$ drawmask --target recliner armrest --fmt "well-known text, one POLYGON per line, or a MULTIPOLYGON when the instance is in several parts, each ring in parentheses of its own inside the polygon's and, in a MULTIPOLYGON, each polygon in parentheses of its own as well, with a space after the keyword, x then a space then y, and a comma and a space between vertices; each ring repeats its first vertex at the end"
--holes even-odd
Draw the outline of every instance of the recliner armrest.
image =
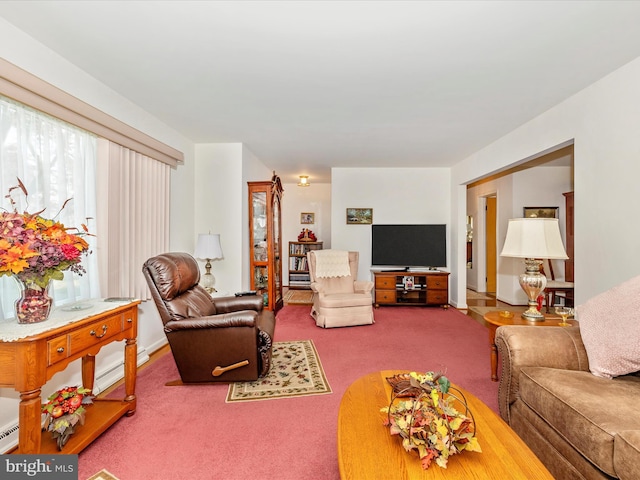
POLYGON ((374 287, 374 283, 371 281, 355 281, 354 284, 354 289, 356 293, 370 293, 374 287))
POLYGON ((521 369, 527 367, 545 367, 569 370, 589 371, 587 354, 581 338, 578 326, 568 327, 557 327, 513 325, 499 327, 496 332, 495 340, 502 362, 502 368, 499 389, 499 407, 501 416, 508 421, 510 405, 519 398, 519 377, 521 369))
POLYGON ((213 301, 215 305, 217 313, 221 314, 244 310, 252 310, 258 312, 263 311, 264 302, 262 296, 255 295, 220 297, 214 298, 213 301))
POLYGON ((258 313, 251 310, 243 310, 235 312, 215 315, 211 316, 168 321, 163 328, 166 333, 184 330, 219 328, 242 327, 255 327, 258 313))

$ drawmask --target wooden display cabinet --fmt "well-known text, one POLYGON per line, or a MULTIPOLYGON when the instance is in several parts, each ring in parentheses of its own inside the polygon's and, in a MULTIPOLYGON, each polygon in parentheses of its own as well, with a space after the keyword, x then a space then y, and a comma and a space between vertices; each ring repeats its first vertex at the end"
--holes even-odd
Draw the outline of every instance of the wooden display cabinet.
POLYGON ((249 199, 250 271, 251 276, 250 281, 251 289, 256 291, 263 298, 264 308, 275 312, 283 306, 282 265, 282 240, 281 207, 283 190, 280 178, 274 173, 271 181, 253 182, 248 182, 249 199))
POLYGON ((381 305, 441 306, 448 309, 448 272, 434 271, 417 271, 413 272, 403 271, 374 271, 374 305, 377 309, 381 305))

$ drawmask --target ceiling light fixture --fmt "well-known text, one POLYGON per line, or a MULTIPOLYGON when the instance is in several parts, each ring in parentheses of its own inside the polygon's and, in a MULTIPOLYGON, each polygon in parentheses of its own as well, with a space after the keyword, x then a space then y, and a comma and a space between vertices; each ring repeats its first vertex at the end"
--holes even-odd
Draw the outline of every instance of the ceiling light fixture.
POLYGON ((300 179, 300 183, 299 181, 298 186, 305 187, 310 186, 310 184, 308 180, 309 176, 305 175, 300 175, 299 177, 300 179))

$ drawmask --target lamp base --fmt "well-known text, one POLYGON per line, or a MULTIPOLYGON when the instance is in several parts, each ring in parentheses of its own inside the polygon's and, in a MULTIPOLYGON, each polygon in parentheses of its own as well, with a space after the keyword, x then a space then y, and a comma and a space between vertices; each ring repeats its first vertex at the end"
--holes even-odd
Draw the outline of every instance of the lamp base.
POLYGON ((526 271, 520 275, 519 280, 520 286, 527 295, 528 301, 528 309, 520 315, 522 318, 529 321, 544 321, 545 317, 537 308, 537 301, 538 297, 545 289, 547 282, 546 278, 540 271, 541 260, 533 259, 525 259, 526 271))
POLYGON ((217 291, 214 287, 215 280, 214 276, 210 273, 211 267, 211 263, 207 258, 207 262, 205 266, 207 272, 201 277, 200 284, 206 291, 210 294, 217 291))
POLYGON ((544 321, 545 319, 544 315, 539 311, 537 309, 537 303, 533 307, 531 306, 524 312, 521 315, 522 318, 528 321, 544 321))

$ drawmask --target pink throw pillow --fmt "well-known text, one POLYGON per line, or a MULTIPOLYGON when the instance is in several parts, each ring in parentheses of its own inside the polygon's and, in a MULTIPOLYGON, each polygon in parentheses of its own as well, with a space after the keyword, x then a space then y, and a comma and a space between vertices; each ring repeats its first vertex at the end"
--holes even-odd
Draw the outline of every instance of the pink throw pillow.
POLYGON ((576 308, 576 318, 579 322, 581 335, 588 357, 590 370, 594 375, 610 379, 614 377, 640 371, 640 276, 637 276, 591 299, 584 304, 576 308))

